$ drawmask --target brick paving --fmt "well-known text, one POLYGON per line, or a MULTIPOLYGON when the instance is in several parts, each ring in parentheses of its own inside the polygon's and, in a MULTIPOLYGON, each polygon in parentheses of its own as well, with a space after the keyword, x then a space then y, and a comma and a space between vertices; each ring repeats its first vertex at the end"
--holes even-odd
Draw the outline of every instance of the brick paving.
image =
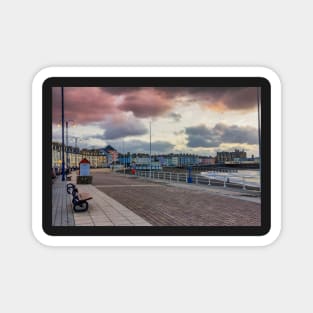
POLYGON ((177 185, 179 184, 172 185, 162 182, 156 182, 150 181, 140 178, 120 175, 115 173, 106 173, 99 171, 93 171, 93 184, 101 191, 110 197, 114 199, 154 226, 261 226, 261 205, 255 201, 242 200, 235 197, 221 194, 200 188, 188 188, 177 185))
POLYGON ((70 181, 62 182, 60 177, 57 178, 52 187, 52 217, 54 226, 151 226, 151 224, 120 203, 98 189, 92 185, 81 185, 83 184, 76 185, 76 172, 71 173, 72 178, 71 182, 75 184, 80 192, 87 192, 91 194, 92 199, 88 201, 89 205, 88 211, 77 213, 73 211, 71 202, 72 196, 66 193, 66 185, 70 181))

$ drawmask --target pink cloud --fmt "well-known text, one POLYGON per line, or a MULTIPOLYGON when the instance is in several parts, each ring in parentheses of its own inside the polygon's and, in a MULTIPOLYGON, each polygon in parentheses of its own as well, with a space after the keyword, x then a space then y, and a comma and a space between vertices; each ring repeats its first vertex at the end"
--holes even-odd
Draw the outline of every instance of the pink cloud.
POLYGON ((141 88, 134 92, 130 92, 125 95, 124 100, 119 106, 119 109, 125 111, 131 111, 137 117, 142 117, 140 118, 159 116, 171 110, 173 105, 173 101, 165 95, 161 93, 159 93, 156 89, 147 87, 145 88, 141 88))
MULTIPOLYGON (((96 87, 64 87, 64 111, 65 119, 69 119, 73 120, 78 124, 84 124, 103 121, 107 115, 117 113, 117 109, 115 103, 115 96, 105 92, 103 89, 96 87)), ((61 87, 54 87, 52 92, 53 114, 53 122, 58 124, 61 119, 61 87)))
MULTIPOLYGON (((250 111, 256 108, 256 88, 250 87, 165 87, 153 88, 155 87, 64 87, 65 101, 65 119, 75 120, 76 124, 85 124, 105 121, 109 117, 118 118, 114 117, 126 112, 132 112, 135 117, 140 118, 155 117, 165 115, 167 116, 173 112, 175 104, 177 98, 182 97, 197 103, 205 108, 222 112, 232 110, 250 111)), ((53 87, 53 122, 58 124, 61 119, 61 87, 53 87)))

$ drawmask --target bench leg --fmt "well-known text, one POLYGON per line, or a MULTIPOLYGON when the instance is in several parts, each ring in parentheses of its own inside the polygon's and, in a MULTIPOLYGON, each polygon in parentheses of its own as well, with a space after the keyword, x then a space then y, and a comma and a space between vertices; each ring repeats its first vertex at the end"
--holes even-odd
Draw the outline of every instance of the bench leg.
POLYGON ((89 206, 87 201, 81 202, 80 201, 77 203, 78 202, 74 203, 73 204, 73 210, 76 212, 83 212, 87 211, 89 206))

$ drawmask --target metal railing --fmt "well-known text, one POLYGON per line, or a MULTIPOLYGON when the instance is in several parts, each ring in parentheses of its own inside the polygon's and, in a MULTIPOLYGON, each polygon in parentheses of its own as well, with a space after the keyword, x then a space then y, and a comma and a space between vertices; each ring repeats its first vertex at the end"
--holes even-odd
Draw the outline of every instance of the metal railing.
MULTIPOLYGON (((244 176, 241 177, 241 181, 235 181, 237 182, 230 181, 231 175, 225 176, 220 176, 219 179, 217 177, 220 175, 211 176, 213 177, 194 174, 191 177, 190 183, 198 185, 217 186, 225 188, 229 187, 240 188, 244 190, 250 189, 259 191, 261 189, 257 186, 251 186, 244 176)), ((139 177, 155 180, 164 180, 168 182, 179 183, 188 183, 188 179, 189 177, 188 173, 169 172, 157 171, 136 171, 135 175, 139 177)), ((237 178, 239 176, 232 176, 237 178)))

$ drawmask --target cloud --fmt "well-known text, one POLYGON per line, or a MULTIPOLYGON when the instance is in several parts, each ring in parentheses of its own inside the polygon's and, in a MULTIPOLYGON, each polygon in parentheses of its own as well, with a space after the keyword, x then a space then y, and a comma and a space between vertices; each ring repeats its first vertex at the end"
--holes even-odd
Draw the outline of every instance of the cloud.
POLYGON ((127 112, 131 112, 137 117, 143 118, 148 117, 153 117, 162 115, 167 112, 172 108, 173 104, 170 99, 165 97, 157 92, 154 88, 146 87, 144 88, 136 89, 132 92, 126 93, 122 102, 118 106, 119 109, 127 112))
POLYGON ((193 148, 201 147, 210 148, 217 147, 222 144, 229 143, 246 144, 251 145, 258 144, 258 134, 257 129, 249 126, 241 126, 233 125, 229 126, 221 123, 219 123, 214 126, 215 127, 209 128, 204 125, 201 125, 193 127, 187 127, 185 130, 187 137, 187 146, 193 148))
MULTIPOLYGON (((123 112, 132 112, 137 118, 150 118, 167 115, 173 118, 176 122, 181 119, 181 115, 173 111, 179 102, 187 105, 191 103, 196 103, 205 108, 223 112, 229 110, 239 110, 248 111, 256 108, 256 87, 64 87, 64 101, 65 119, 75 120, 76 124, 84 124, 101 122, 109 115, 117 115, 123 112)), ((52 90, 53 114, 53 122, 58 123, 61 119, 61 87, 54 87, 52 90)))
POLYGON ((104 131, 103 139, 108 140, 112 140, 121 138, 125 138, 131 136, 139 136, 148 133, 148 130, 144 124, 139 120, 135 118, 130 114, 120 114, 118 115, 113 115, 107 118, 100 126, 104 131))
POLYGON ((204 101, 204 105, 211 109, 220 110, 249 110, 256 109, 257 103, 257 89, 252 87, 242 88, 232 87, 234 88, 228 88, 223 92, 218 95, 215 94, 206 104, 204 101))
POLYGON ((256 108, 257 102, 257 89, 254 87, 161 87, 156 90, 166 98, 177 98, 184 97, 185 100, 198 103, 207 108, 219 111, 236 110, 251 110, 256 108))
POLYGON ((189 135, 187 141, 187 146, 191 148, 195 148, 202 147, 207 148, 218 147, 220 143, 216 141, 205 138, 199 135, 189 135))
POLYGON ((182 116, 181 114, 173 112, 172 112, 168 114, 168 117, 173 119, 175 122, 179 122, 181 120, 182 116))
POLYGON ((217 131, 221 134, 221 138, 223 142, 230 143, 239 143, 254 144, 258 144, 258 133, 257 129, 250 126, 241 127, 236 125, 231 126, 227 126, 224 124, 217 124, 215 127, 217 131))
MULTIPOLYGON (((133 140, 129 141, 125 141, 125 151, 132 153, 149 153, 150 147, 150 143, 148 142, 143 141, 139 140, 133 140)), ((169 142, 165 141, 152 141, 151 146, 152 155, 153 154, 168 153, 172 152, 175 145, 169 142)))
MULTIPOLYGON (((64 87, 64 114, 66 120, 74 120, 78 124, 87 124, 101 121, 109 114, 117 113, 117 109, 115 104, 116 98, 109 93, 107 93, 100 88, 96 87, 64 87)), ((61 119, 61 87, 55 87, 52 89, 53 121, 56 125, 61 119)))
MULTIPOLYGON (((204 107, 218 111, 235 110, 248 110, 255 109, 257 102, 257 89, 254 87, 103 87, 104 90, 109 93, 117 95, 126 95, 125 103, 121 106, 129 109, 134 104, 133 100, 137 98, 139 104, 146 103, 151 103, 155 100, 158 99, 155 103, 162 104, 163 109, 168 109, 174 105, 173 100, 179 98, 183 97, 185 100, 199 103, 204 107), (145 100, 139 95, 144 95, 148 96, 145 100), (166 102, 168 102, 167 106, 163 107, 166 102), (150 96, 155 99, 149 99, 150 96)), ((142 110, 137 114, 135 112, 138 107, 133 111, 137 116, 141 116, 142 110)), ((151 112, 153 116, 157 115, 158 111, 157 110, 151 112)), ((148 104, 147 110, 151 109, 150 105, 148 104)), ((141 109, 142 109, 141 105, 137 104, 141 109)))

